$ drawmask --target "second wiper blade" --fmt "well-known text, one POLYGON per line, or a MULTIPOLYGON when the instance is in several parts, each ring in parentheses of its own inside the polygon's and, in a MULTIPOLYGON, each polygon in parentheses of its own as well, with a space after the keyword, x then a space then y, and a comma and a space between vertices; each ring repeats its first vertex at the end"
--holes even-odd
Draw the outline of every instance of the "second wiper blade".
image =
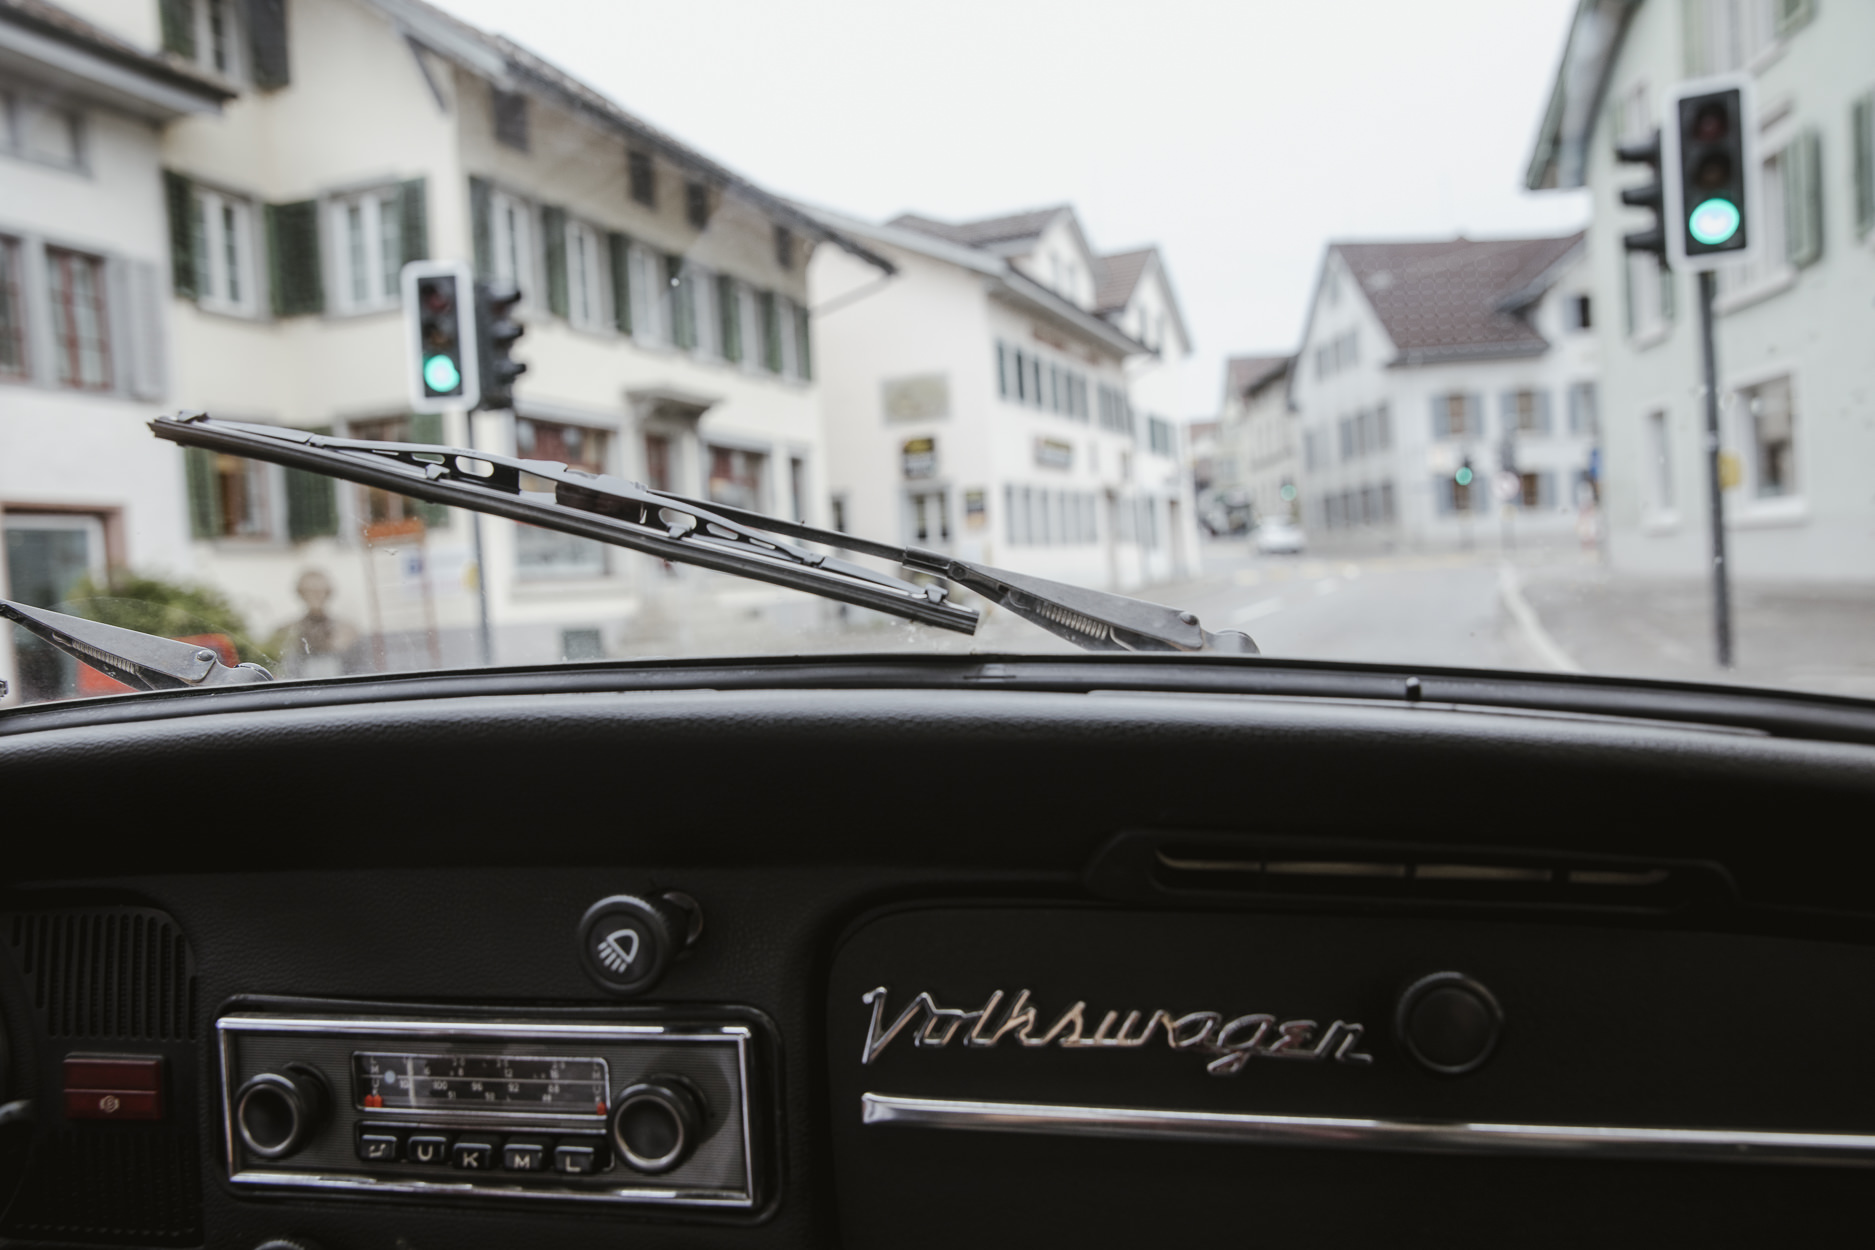
POLYGON ((762 517, 768 532, 741 519, 747 516, 648 488, 615 476, 588 473, 556 462, 519 459, 471 449, 335 438, 292 428, 230 422, 193 413, 153 420, 151 431, 167 441, 275 463, 632 549, 673 562, 691 564, 814 594, 961 633, 974 634, 980 618, 976 611, 947 602, 948 590, 883 575, 856 564, 789 544, 773 536, 785 528, 762 517))

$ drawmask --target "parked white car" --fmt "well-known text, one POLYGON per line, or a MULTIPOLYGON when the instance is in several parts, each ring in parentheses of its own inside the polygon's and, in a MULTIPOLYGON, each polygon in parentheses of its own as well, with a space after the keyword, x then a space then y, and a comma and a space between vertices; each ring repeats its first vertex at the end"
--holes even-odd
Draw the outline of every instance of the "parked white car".
POLYGON ((1254 533, 1255 550, 1260 554, 1301 554, 1305 546, 1305 537, 1302 529, 1291 520, 1280 518, 1272 518, 1261 521, 1254 533))

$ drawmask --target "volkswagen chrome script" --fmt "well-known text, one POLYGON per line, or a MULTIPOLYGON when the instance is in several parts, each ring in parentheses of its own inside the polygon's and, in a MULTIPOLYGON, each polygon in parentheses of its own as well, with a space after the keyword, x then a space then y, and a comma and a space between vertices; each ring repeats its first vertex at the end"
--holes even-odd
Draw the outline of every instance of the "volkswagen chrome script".
POLYGON ((1324 1028, 1309 1019, 1278 1020, 1273 1014, 1251 1013, 1228 1019, 1218 1011, 1200 1011, 1178 1014, 1159 1008, 1146 1016, 1140 1011, 1107 1010, 1091 1034, 1087 1033, 1086 1000, 1074 1001, 1043 1033, 1036 1034, 1040 1016, 1028 989, 1021 990, 999 1020, 995 1020, 1006 995, 997 989, 978 1010, 940 1007, 929 992, 920 992, 889 1025, 885 1025, 887 987, 878 987, 861 996, 872 1009, 861 1063, 870 1065, 900 1033, 909 1031, 915 1048, 944 1048, 962 1031, 965 1049, 992 1049, 1010 1034, 1024 1047, 1103 1048, 1139 1048, 1160 1033, 1170 1048, 1213 1056, 1205 1069, 1214 1076, 1236 1075, 1251 1058, 1262 1058, 1370 1064, 1374 1057, 1357 1049, 1365 1026, 1337 1019, 1324 1028))

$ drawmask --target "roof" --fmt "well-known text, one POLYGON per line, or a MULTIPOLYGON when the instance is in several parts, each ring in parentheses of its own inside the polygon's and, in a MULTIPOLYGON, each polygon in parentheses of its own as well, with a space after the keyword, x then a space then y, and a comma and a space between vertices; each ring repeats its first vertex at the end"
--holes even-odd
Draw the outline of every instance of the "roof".
POLYGON ((1584 185, 1587 149, 1615 61, 1631 19, 1641 0, 1579 0, 1525 175, 1525 186, 1531 190, 1574 188, 1584 185))
POLYGON ((508 38, 486 32, 421 0, 372 0, 408 37, 508 91, 527 91, 587 119, 657 153, 752 204, 776 220, 801 230, 807 237, 826 240, 890 273, 893 265, 852 238, 831 229, 790 202, 758 186, 620 106, 602 92, 508 38))
POLYGON ((48 0, 0 0, 0 22, 27 34, 26 45, 6 39, 6 50, 45 63, 54 63, 48 52, 59 51, 54 67, 76 75, 107 91, 117 102, 166 115, 215 110, 237 92, 177 57, 145 51, 48 0))
POLYGON ((1398 364, 1420 364, 1442 359, 1537 354, 1547 349, 1549 343, 1514 309, 1531 301, 1530 290, 1546 275, 1552 282, 1568 257, 1582 245, 1583 231, 1564 236, 1520 239, 1334 243, 1329 250, 1342 258, 1398 351, 1398 364))
POLYGON ((1156 254, 1156 248, 1148 247, 1104 256, 1096 258, 1097 289, 1094 303, 1096 311, 1104 315, 1119 311, 1126 306, 1146 269, 1156 254))
POLYGON ((902 214, 887 224, 903 229, 912 230, 966 246, 989 248, 1038 237, 1061 213, 1071 211, 1067 204, 1052 206, 960 223, 948 223, 911 213, 902 214))
POLYGON ((1226 386, 1229 393, 1246 397, 1270 383, 1285 376, 1294 358, 1293 354, 1275 354, 1271 355, 1243 355, 1226 358, 1226 386))

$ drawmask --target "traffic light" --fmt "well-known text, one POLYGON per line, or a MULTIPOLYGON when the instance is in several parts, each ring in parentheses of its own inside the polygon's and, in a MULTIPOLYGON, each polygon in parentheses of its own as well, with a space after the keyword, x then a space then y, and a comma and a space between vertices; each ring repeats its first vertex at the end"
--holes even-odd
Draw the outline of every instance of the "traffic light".
POLYGON ((1664 211, 1664 190, 1661 175, 1662 149, 1660 132, 1656 130, 1647 139, 1617 146, 1615 156, 1621 163, 1644 164, 1650 167, 1653 176, 1650 182, 1621 190, 1620 197, 1622 204, 1651 209, 1654 219, 1650 227, 1623 235, 1624 248, 1630 252, 1648 252, 1664 258, 1666 250, 1666 235, 1664 211))
POLYGON ((1748 258, 1755 241, 1757 114, 1749 78, 1706 79, 1682 85, 1670 94, 1662 164, 1665 187, 1668 259, 1674 267, 1697 271, 1748 258))
POLYGON ((481 407, 498 410, 510 409, 514 406, 513 386, 515 379, 528 370, 526 364, 515 361, 510 355, 513 345, 526 331, 513 317, 512 310, 522 297, 520 291, 510 284, 477 282, 475 286, 476 339, 480 347, 479 371, 482 380, 481 407))
POLYGON ((1474 479, 1474 473, 1469 457, 1466 457, 1454 473, 1454 480, 1457 485, 1463 487, 1469 487, 1474 479))
POLYGON ((458 407, 473 409, 480 400, 479 362, 471 304, 472 279, 468 267, 458 262, 418 261, 406 264, 401 274, 408 339, 411 345, 410 390, 412 412, 430 413, 458 407))

